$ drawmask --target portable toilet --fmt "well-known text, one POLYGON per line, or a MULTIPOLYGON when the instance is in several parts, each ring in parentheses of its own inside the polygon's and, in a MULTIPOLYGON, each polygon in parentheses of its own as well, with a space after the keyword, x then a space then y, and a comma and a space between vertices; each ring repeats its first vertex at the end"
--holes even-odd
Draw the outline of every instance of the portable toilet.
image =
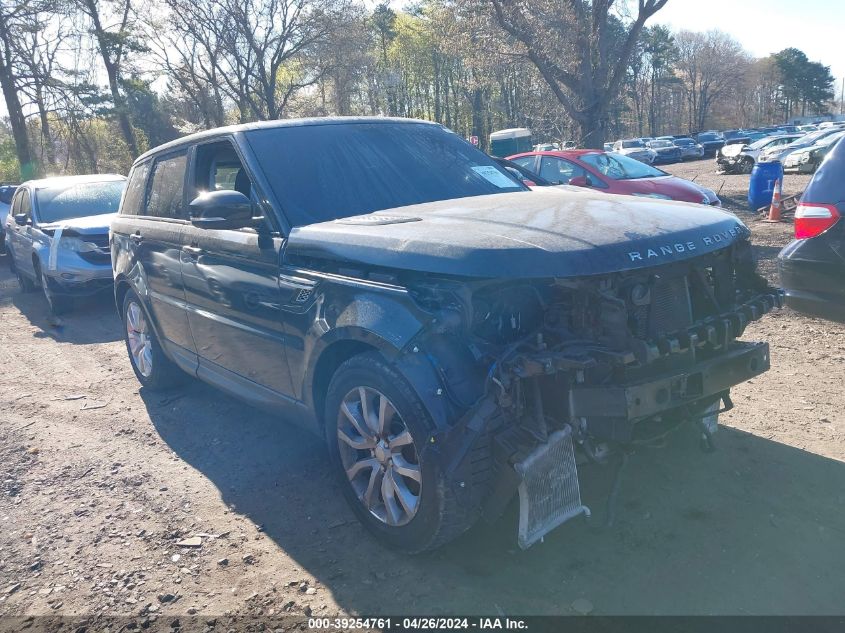
POLYGON ((533 146, 532 135, 530 129, 524 128, 513 128, 496 131, 491 133, 490 138, 491 155, 498 157, 504 157, 519 153, 532 151, 533 146))

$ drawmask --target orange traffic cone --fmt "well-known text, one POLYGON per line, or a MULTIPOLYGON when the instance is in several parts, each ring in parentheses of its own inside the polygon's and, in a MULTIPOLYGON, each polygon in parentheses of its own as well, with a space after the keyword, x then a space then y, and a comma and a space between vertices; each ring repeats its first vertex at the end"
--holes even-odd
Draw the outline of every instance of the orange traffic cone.
POLYGON ((781 187, 782 185, 780 179, 775 182, 772 200, 769 211, 768 216, 765 221, 768 222, 776 223, 781 221, 781 187))

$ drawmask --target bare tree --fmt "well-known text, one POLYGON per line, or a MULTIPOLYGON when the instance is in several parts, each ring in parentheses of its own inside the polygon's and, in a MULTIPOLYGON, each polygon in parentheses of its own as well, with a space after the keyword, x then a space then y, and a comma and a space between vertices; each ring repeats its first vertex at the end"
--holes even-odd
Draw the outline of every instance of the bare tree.
POLYGON ((676 70, 683 82, 688 104, 688 124, 691 131, 704 129, 713 106, 716 102, 741 84, 750 63, 748 56, 739 43, 724 32, 713 30, 706 33, 681 31, 675 37, 678 54, 676 70))
POLYGON ((37 110, 40 128, 41 161, 52 167, 56 162, 56 154, 51 128, 52 103, 57 89, 61 89, 61 81, 59 77, 63 72, 58 63, 58 57, 67 51, 64 46, 67 34, 64 20, 58 19, 60 7, 52 4, 44 4, 22 19, 20 32, 14 43, 17 51, 21 89, 35 106, 37 110))
POLYGON ((186 49, 196 51, 198 58, 183 68, 190 69, 191 81, 218 86, 237 107, 241 121, 253 119, 276 119, 282 115, 291 99, 300 89, 314 84, 318 78, 311 55, 316 44, 327 37, 345 6, 346 0, 164 0, 170 9, 170 17, 186 49))
POLYGON ((28 0, 0 0, 0 87, 3 93, 16 150, 21 176, 25 180, 38 172, 38 166, 32 151, 28 135, 26 120, 19 94, 21 82, 17 43, 22 36, 23 23, 39 11, 39 6, 36 2, 28 0))
POLYGON ((97 47, 106 71, 110 91, 116 115, 122 135, 133 156, 138 156, 138 147, 125 99, 120 89, 120 84, 128 51, 141 51, 142 47, 132 38, 134 29, 132 0, 77 0, 81 9, 90 20, 91 32, 97 43, 97 47))
POLYGON ((661 9, 668 0, 638 0, 636 17, 627 25, 610 13, 615 0, 542 0, 530 4, 516 0, 490 0, 497 24, 522 45, 525 54, 537 68, 564 109, 579 126, 582 143, 587 147, 601 147, 606 138, 610 106, 619 95, 635 45, 647 20, 661 9))

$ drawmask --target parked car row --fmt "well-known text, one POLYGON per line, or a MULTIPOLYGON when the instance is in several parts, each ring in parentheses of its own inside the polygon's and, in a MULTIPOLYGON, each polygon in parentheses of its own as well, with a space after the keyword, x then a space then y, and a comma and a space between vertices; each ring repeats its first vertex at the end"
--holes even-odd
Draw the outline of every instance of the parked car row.
MULTIPOLYGON (((791 125, 774 126, 759 128, 733 129, 720 132, 713 130, 705 131, 687 136, 682 135, 623 139, 604 144, 604 150, 620 153, 648 164, 671 163, 707 157, 716 157, 718 170, 730 172, 749 173, 757 159, 760 147, 756 146, 749 152, 745 150, 753 144, 768 139, 780 139, 790 137, 794 140, 809 133, 828 128, 835 128, 841 125, 832 123, 822 128, 813 125, 800 127, 791 125)), ((556 147, 545 147, 541 149, 560 149, 556 147)))
MULTIPOLYGON (((708 446, 721 412, 730 406, 730 388, 769 369, 769 345, 738 340, 747 325, 781 303, 781 296, 756 271, 748 230, 736 216, 719 210, 716 194, 624 155, 595 150, 526 152, 495 160, 439 125, 403 119, 345 118, 273 121, 205 131, 156 148, 137 158, 128 176, 95 176, 31 181, 17 188, 5 237, 23 288, 41 287, 54 310, 59 296, 97 279, 112 288, 123 327, 128 361, 144 390, 170 389, 189 376, 303 426, 325 440, 339 484, 355 515, 379 542, 411 553, 435 548, 457 537, 481 517, 496 518, 516 495, 520 505, 519 545, 526 549, 563 522, 590 512, 581 500, 576 451, 594 463, 611 463, 633 444, 663 436, 680 423, 695 423, 708 446), (548 488, 550 479, 567 485, 548 488)), ((826 202, 806 203, 801 224, 818 237, 837 225, 836 195, 819 194, 826 202)))
POLYGON ((802 173, 813 173, 829 150, 845 133, 845 126, 830 125, 824 128, 807 132, 799 131, 792 133, 770 135, 753 142, 747 137, 738 142, 725 145, 718 153, 716 158, 717 170, 723 173, 750 173, 756 163, 778 161, 782 163, 785 171, 798 171, 802 173))

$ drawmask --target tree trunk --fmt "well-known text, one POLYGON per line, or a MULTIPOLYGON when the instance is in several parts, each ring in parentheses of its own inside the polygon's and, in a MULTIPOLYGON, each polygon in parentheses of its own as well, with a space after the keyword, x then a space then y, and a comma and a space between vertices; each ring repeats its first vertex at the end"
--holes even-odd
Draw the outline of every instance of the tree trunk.
POLYGON ((39 113, 39 117, 41 125, 41 134, 43 146, 46 153, 46 161, 49 166, 54 166, 56 162, 55 145, 54 147, 51 131, 49 117, 44 100, 42 90, 39 88, 36 93, 36 100, 39 113))
POLYGON ((602 149, 607 139, 609 122, 604 108, 598 107, 585 110, 579 120, 577 121, 583 147, 589 149, 602 149))
POLYGON ((0 81, 8 113, 17 155, 21 180, 25 181, 37 175, 38 167, 33 156, 27 132, 26 122, 15 84, 9 68, 4 63, 0 63, 0 81))

